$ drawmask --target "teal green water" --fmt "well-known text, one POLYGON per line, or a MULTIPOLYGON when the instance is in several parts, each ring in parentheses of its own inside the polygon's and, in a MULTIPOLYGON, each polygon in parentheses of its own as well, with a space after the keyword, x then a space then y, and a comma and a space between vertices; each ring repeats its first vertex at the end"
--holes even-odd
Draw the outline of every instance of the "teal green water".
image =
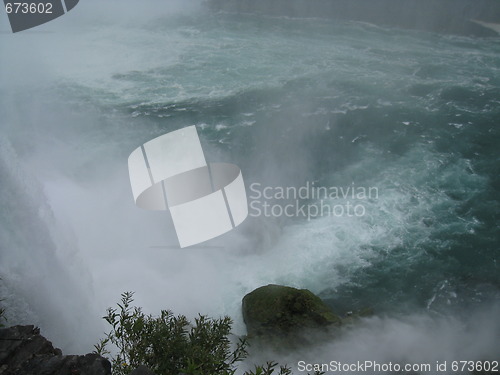
MULTIPOLYGON (((51 42, 40 47, 41 36, 26 33, 14 41, 1 34, 2 51, 27 48, 19 57, 3 57, 4 65, 24 75, 18 82, 4 75, 7 84, 0 91, 3 133, 28 168, 44 185, 48 204, 69 216, 83 258, 88 251, 90 269, 104 260, 111 267, 93 277, 109 285, 110 292, 99 297, 107 302, 124 287, 141 291, 142 285, 164 285, 162 298, 187 310, 175 284, 181 283, 187 296, 192 294, 193 306, 232 315, 240 326, 239 303, 241 296, 263 283, 280 283, 312 289, 340 312, 371 306, 379 314, 417 312, 459 315, 499 300, 500 213, 500 39, 477 39, 381 28, 373 25, 312 19, 294 19, 200 13, 119 23, 88 21, 70 27, 68 32, 39 34, 51 42), (232 162, 241 167, 248 188, 253 184, 300 187, 313 180, 317 186, 361 186, 378 188, 378 198, 361 201, 366 213, 360 217, 279 218, 250 218, 224 243, 226 250, 201 253, 147 253, 166 274, 152 272, 135 278, 127 271, 136 247, 175 243, 172 233, 155 228, 154 237, 144 228, 137 232, 135 217, 151 221, 159 218, 133 211, 125 162, 130 152, 144 142, 169 131, 196 124, 209 160, 232 162), (202 299, 203 283, 177 274, 187 266, 206 272, 205 284, 219 291, 213 302, 202 299), (99 213, 88 220, 87 206, 99 213), (106 215, 122 206, 127 206, 114 217, 106 215), (101 198, 107 205, 92 207, 101 198)), ((16 280, 22 272, 7 250, 28 245, 12 236, 23 217, 11 214, 19 190, 3 168, 2 220, 5 234, 0 240, 4 256, 0 269, 6 279, 16 280)), ((159 298, 144 299, 156 308, 159 298)), ((339 198, 330 203, 345 204, 347 199, 339 198)))
POLYGON ((468 304, 498 298, 499 276, 497 261, 499 254, 499 191, 500 49, 497 40, 481 40, 379 28, 371 25, 337 23, 328 21, 263 18, 248 16, 220 15, 202 19, 186 19, 178 24, 157 23, 150 25, 150 32, 180 37, 182 52, 175 63, 114 74, 111 79, 128 87, 109 100, 109 106, 160 133, 187 124, 197 124, 206 140, 225 150, 245 171, 248 181, 263 181, 273 186, 299 186, 306 181, 316 181, 323 186, 376 186, 379 190, 379 200, 369 203, 368 216, 348 225, 325 219, 294 225, 305 232, 319 228, 328 233, 324 237, 309 235, 303 241, 324 251, 317 263, 310 262, 312 274, 280 276, 284 283, 300 276, 336 305, 362 307, 369 304, 383 310, 406 305, 434 308, 440 305, 468 304), (351 246, 364 265, 351 267, 327 256, 330 247, 351 246), (363 231, 371 233, 367 242, 363 231))

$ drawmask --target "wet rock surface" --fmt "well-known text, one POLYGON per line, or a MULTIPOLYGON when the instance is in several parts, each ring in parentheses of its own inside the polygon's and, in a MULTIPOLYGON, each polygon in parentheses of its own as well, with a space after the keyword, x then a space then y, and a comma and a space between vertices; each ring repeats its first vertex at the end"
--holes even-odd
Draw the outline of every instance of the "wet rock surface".
POLYGON ((341 320, 322 300, 307 289, 298 289, 286 286, 270 284, 256 289, 244 297, 242 303, 243 317, 250 337, 277 337, 288 338, 305 329, 323 329, 330 326, 337 326, 341 324, 341 320))
POLYGON ((54 348, 51 342, 41 335, 39 329, 31 325, 26 326, 16 326, 0 329, 0 375, 111 375, 111 365, 108 360, 96 354, 76 355, 63 355, 60 349, 54 348))

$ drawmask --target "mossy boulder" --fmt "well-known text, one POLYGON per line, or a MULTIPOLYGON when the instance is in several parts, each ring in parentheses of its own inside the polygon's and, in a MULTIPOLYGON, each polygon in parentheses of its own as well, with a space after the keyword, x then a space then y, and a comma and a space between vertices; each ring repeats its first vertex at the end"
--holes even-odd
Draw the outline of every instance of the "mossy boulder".
POLYGON ((336 315, 332 311, 322 300, 307 289, 300 289, 284 286, 271 284, 254 290, 244 297, 242 303, 243 318, 246 325, 249 337, 261 337, 265 336, 282 337, 288 337, 305 329, 316 328, 324 328, 328 326, 337 326, 341 324, 341 319, 336 315))

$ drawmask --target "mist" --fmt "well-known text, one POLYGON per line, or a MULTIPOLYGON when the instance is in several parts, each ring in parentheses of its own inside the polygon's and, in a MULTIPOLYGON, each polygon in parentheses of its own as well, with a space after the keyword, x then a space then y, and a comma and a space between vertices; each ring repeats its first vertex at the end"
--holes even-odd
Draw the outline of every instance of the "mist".
POLYGON ((1 76, 2 141, 1 145, 2 187, 1 283, 9 324, 38 324, 45 335, 67 352, 88 353, 106 330, 101 318, 107 308, 119 300, 120 293, 129 290, 137 291, 137 303, 153 313, 167 307, 190 316, 202 311, 213 294, 215 298, 221 282, 196 277, 207 266, 195 255, 161 248, 178 245, 171 224, 165 214, 145 213, 135 207, 130 191, 126 161, 132 147, 143 142, 150 135, 137 133, 135 139, 129 135, 135 131, 120 119, 111 125, 90 106, 78 102, 83 110, 75 110, 74 103, 53 100, 55 83, 74 82, 78 85, 98 85, 116 71, 132 69, 144 60, 144 56, 134 57, 111 38, 103 45, 95 44, 96 30, 112 22, 124 28, 142 27, 153 19, 178 17, 200 11, 198 2, 161 2, 107 2, 91 1, 78 4, 78 17, 73 18, 71 13, 34 31, 10 35, 5 22, 0 45, 3 69, 1 76), (184 298, 178 295, 179 285, 199 291, 196 296, 184 298), (101 133, 110 135, 111 142, 95 139, 101 133), (119 144, 130 136, 131 142, 119 144))
POLYGON ((493 179, 471 155, 459 148, 470 137, 468 113, 485 109, 446 98, 444 84, 472 84, 471 96, 496 100, 495 81, 489 69, 474 78, 463 65, 470 62, 474 70, 494 60, 495 52, 468 39, 435 39, 450 50, 431 50, 434 36, 392 35, 386 30, 366 25, 290 19, 211 13, 202 1, 84 1, 63 17, 33 30, 11 35, 4 13, 0 22, 0 110, 1 116, 0 167, 0 297, 4 298, 9 324, 37 324, 55 345, 70 353, 88 353, 108 329, 101 317, 127 291, 135 291, 135 303, 153 315, 165 308, 193 319, 199 313, 215 317, 228 315, 234 319, 234 334, 247 333, 241 315, 241 298, 253 289, 273 282, 312 290, 338 309, 338 313, 374 305, 377 315, 334 333, 334 340, 287 355, 273 352, 270 359, 256 351, 246 364, 271 359, 294 365, 299 361, 361 360, 419 362, 492 359, 499 335, 498 305, 488 301, 498 299, 492 255, 484 256, 484 277, 475 276, 478 284, 489 284, 482 295, 473 287, 462 287, 476 269, 468 269, 449 254, 458 233, 467 240, 488 230, 479 209, 464 206, 490 192, 493 179), (325 186, 376 186, 381 192, 377 200, 364 201, 365 217, 324 217, 308 220, 280 217, 250 217, 232 232, 190 249, 180 249, 168 212, 143 211, 134 205, 127 167, 127 156, 143 143, 166 132, 196 124, 208 162, 235 162, 242 170, 247 187, 254 181, 266 186, 299 186, 312 181, 325 186), (466 107, 461 116, 433 115, 444 101, 450 112, 466 107), (416 98, 411 92, 424 89, 425 94, 416 98))
MULTIPOLYGON (((499 356, 496 345, 500 331, 500 327, 497 317, 499 306, 494 305, 482 310, 470 310, 460 318, 442 315, 413 313, 404 317, 386 315, 364 319, 352 326, 344 327, 331 333, 334 339, 326 340, 324 336, 308 336, 303 339, 307 342, 318 342, 314 344, 306 345, 292 354, 268 350, 264 353, 256 353, 252 359, 256 363, 279 359, 281 363, 287 363, 297 375, 308 371, 298 371, 307 364, 327 364, 324 368, 327 374, 339 371, 327 366, 334 360, 336 366, 349 365, 367 361, 380 365, 387 364, 400 365, 403 369, 406 364, 419 366, 430 365, 431 371, 421 371, 425 373, 456 373, 452 369, 453 361, 467 360, 474 361, 493 361, 499 356), (447 364, 436 371, 436 363, 447 364)), ((366 373, 392 373, 389 371, 380 371, 367 368, 366 373)), ((248 360, 247 367, 252 369, 252 362, 248 360)))

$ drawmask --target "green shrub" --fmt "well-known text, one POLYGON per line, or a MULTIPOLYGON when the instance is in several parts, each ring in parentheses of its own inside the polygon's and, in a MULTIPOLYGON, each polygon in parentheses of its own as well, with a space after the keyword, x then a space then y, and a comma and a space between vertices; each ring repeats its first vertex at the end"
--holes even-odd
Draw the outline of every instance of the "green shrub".
MULTIPOLYGON (((232 322, 229 317, 214 319, 199 315, 193 325, 182 315, 174 316, 171 311, 162 310, 159 316, 145 315, 139 307, 132 306, 133 298, 133 292, 126 292, 121 295, 121 303, 117 303, 118 309, 108 307, 107 314, 104 318, 112 327, 111 331, 95 347, 95 353, 105 356, 111 353, 106 349, 109 343, 117 348, 117 354, 111 358, 114 375, 126 375, 140 365, 145 365, 158 375, 234 375, 237 363, 247 357, 247 343, 245 339, 239 339, 237 343, 232 344, 229 339, 232 322)), ((285 365, 277 369, 278 363, 269 362, 265 365, 258 366, 252 371, 248 371, 243 375, 291 375, 291 369, 285 365)))

